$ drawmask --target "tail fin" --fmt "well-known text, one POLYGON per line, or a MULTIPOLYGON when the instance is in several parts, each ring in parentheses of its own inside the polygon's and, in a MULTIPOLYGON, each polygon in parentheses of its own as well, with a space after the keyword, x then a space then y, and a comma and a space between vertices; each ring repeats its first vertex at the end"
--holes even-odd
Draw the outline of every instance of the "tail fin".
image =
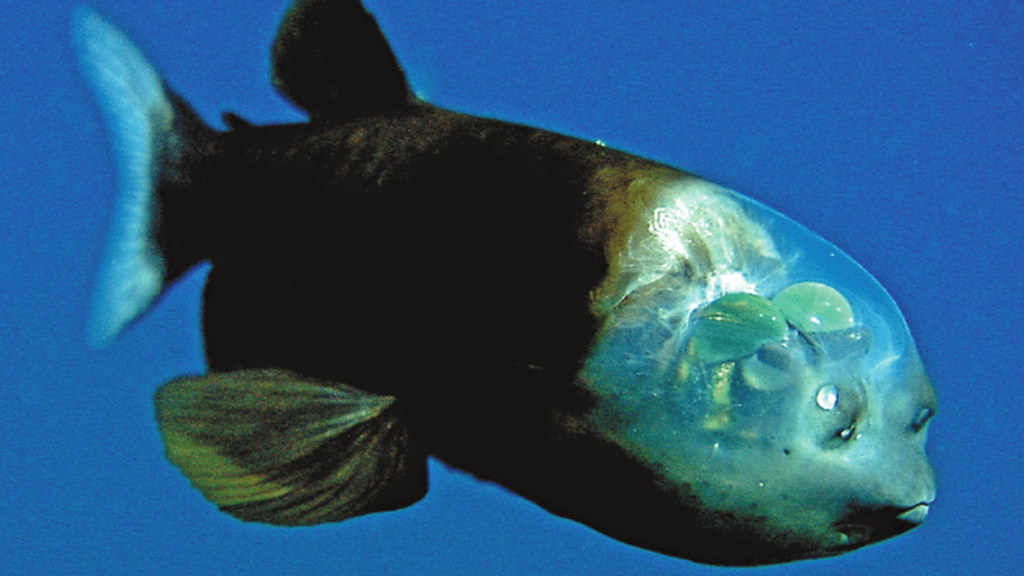
POLYGON ((74 36, 83 73, 92 87, 104 115, 116 153, 119 191, 114 210, 112 228, 104 256, 88 328, 89 344, 98 347, 106 346, 129 324, 149 308, 169 280, 165 258, 157 244, 155 233, 158 209, 156 193, 161 173, 166 172, 180 157, 175 148, 187 131, 194 133, 198 119, 185 103, 167 91, 158 73, 126 36, 92 10, 80 7, 75 15, 74 36))

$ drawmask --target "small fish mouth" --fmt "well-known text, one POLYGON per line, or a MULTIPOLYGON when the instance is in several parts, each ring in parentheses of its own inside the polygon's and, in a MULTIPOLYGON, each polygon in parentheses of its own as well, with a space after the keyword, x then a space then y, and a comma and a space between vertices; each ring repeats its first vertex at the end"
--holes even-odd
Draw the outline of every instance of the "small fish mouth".
POLYGON ((930 503, 923 501, 908 507, 887 507, 879 509, 861 510, 846 517, 843 521, 836 524, 836 528, 841 534, 840 548, 850 549, 892 537, 912 529, 923 523, 929 511, 930 503))
POLYGON ((907 508, 897 515, 897 519, 916 525, 921 524, 925 519, 929 511, 929 502, 922 502, 914 506, 907 508))

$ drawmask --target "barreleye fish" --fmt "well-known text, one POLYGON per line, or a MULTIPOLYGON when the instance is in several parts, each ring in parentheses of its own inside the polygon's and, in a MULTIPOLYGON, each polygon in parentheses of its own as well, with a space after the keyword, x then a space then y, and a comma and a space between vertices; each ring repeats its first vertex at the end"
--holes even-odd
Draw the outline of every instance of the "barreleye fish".
POLYGON ((291 526, 327 523, 413 505, 428 490, 427 457, 505 487, 550 511, 632 545, 712 565, 759 565, 836 555, 904 532, 924 521, 937 489, 924 444, 938 402, 900 310, 878 282, 838 248, 763 204, 677 169, 569 136, 437 108, 415 96, 373 17, 355 0, 299 0, 288 10, 272 48, 273 83, 310 121, 263 127, 227 113, 225 131, 212 130, 161 78, 127 37, 88 8, 77 12, 75 34, 84 73, 98 96, 116 151, 120 191, 89 330, 92 343, 105 346, 151 307, 165 288, 199 263, 210 263, 201 316, 209 373, 183 376, 160 387, 154 402, 167 456, 214 505, 241 520, 291 526))

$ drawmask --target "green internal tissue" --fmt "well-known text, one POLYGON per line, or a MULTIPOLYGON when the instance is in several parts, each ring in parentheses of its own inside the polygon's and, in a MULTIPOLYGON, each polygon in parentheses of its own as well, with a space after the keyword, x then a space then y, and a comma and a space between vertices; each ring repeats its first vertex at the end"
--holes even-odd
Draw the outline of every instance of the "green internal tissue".
POLYGON ((772 302, 785 316, 789 323, 804 333, 815 333, 832 332, 852 328, 854 323, 852 306, 840 292, 828 285, 812 282, 803 282, 788 286, 773 298, 772 302))
POLYGON ((732 293, 715 300, 706 307, 698 320, 691 338, 693 352, 703 363, 717 363, 752 355, 764 344, 781 340, 786 336, 787 326, 784 316, 772 302, 758 294, 732 293))
POLYGON ((681 362, 678 374, 681 381, 690 384, 699 378, 710 392, 711 410, 705 417, 704 428, 710 431, 723 429, 733 421, 730 412, 733 382, 738 376, 743 382, 750 376, 759 382, 748 382, 753 389, 766 390, 775 388, 765 382, 777 381, 781 384, 789 380, 781 369, 785 362, 771 362, 771 354, 765 352, 767 364, 762 368, 759 361, 753 357, 763 350, 779 352, 788 348, 795 348, 799 343, 785 344, 791 327, 805 335, 837 332, 855 327, 853 310, 846 298, 836 289, 822 283, 802 282, 788 286, 771 299, 752 293, 731 293, 716 299, 699 312, 691 334, 688 349, 681 362))

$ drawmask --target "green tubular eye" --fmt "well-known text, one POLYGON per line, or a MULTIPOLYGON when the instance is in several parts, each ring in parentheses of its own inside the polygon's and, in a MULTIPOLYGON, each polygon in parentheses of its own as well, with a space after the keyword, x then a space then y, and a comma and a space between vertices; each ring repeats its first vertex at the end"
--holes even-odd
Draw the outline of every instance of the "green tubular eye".
POLYGON ((771 301, 796 328, 805 333, 818 333, 833 332, 852 328, 854 324, 852 307, 841 293, 828 285, 812 282, 804 282, 791 285, 779 292, 771 301))
POLYGON ((787 326, 784 315, 767 299, 756 294, 734 293, 723 296, 709 304, 703 311, 695 326, 691 341, 692 350, 703 363, 715 363, 738 359, 753 354, 766 343, 780 341, 786 336, 787 326))

